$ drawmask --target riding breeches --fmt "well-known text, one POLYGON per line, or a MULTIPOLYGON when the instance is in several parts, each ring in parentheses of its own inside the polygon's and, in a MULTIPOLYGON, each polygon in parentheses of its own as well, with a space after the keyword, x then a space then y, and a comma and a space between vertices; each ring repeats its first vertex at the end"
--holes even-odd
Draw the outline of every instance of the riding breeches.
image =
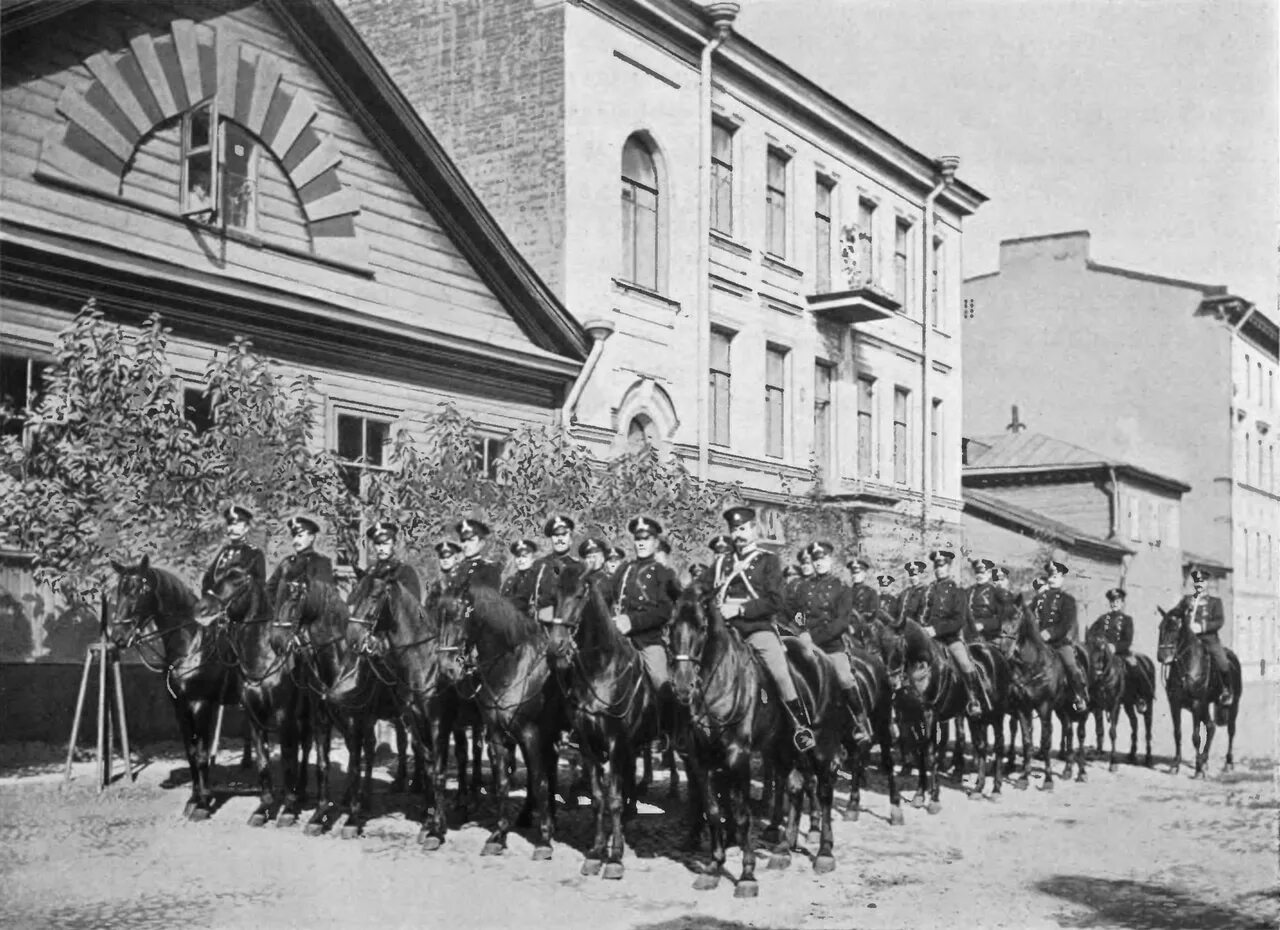
POLYGON ((1216 634, 1212 634, 1200 637, 1201 643, 1209 654, 1223 679, 1224 687, 1229 679, 1230 669, 1230 663, 1222 645, 1216 634))
POLYGON ((967 645, 962 639, 958 639, 953 642, 949 643, 946 648, 953 658, 962 675, 967 676, 974 674, 975 668, 967 645))
POLYGON ((1054 647, 1065 667, 1069 678, 1072 684, 1083 688, 1085 684, 1083 676, 1078 664, 1073 643, 1068 641, 1054 647))
POLYGON ((834 667, 839 686, 842 691, 854 687, 855 683, 848 654, 843 651, 825 654, 834 667))
POLYGON ((777 685, 781 699, 785 702, 796 700, 798 696, 791 678, 783 645, 778 635, 770 630, 763 630, 748 635, 744 640, 761 659, 777 685))
POLYGON ((667 648, 661 643, 645 646, 639 650, 641 659, 655 693, 659 693, 663 691, 669 680, 667 648))

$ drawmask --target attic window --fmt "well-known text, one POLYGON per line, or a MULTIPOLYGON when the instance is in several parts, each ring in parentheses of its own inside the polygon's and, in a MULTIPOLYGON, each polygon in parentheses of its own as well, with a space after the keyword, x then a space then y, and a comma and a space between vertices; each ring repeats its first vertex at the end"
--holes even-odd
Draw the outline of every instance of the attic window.
POLYGON ((180 212, 185 217, 211 226, 218 225, 251 233, 256 230, 258 145, 248 132, 236 123, 218 117, 216 98, 209 98, 187 111, 182 118, 182 167, 180 212))

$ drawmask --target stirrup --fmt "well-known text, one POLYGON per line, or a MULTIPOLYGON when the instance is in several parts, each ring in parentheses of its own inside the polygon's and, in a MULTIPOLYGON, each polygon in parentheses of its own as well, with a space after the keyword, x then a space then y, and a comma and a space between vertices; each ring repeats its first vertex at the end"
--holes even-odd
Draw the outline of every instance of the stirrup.
POLYGON ((1234 702, 1234 696, 1229 688, 1223 690, 1219 698, 1218 702, 1221 707, 1231 706, 1234 702))
POLYGON ((800 752, 808 752, 812 750, 816 747, 816 740, 812 730, 808 727, 796 722, 792 737, 795 748, 800 752))

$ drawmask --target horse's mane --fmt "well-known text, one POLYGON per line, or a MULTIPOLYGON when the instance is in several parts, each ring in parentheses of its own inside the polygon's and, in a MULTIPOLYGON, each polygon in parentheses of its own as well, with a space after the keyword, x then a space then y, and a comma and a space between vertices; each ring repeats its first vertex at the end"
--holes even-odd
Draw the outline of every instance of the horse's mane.
POLYGON ((903 622, 901 636, 904 642, 904 654, 907 659, 928 660, 932 655, 932 646, 933 640, 924 631, 920 625, 913 620, 908 619, 903 622))
POLYGON ((313 622, 322 621, 329 615, 345 619, 350 616, 344 596, 336 584, 321 580, 316 580, 308 583, 305 608, 313 615, 313 622))
POLYGON ((176 608, 175 613, 182 617, 189 617, 194 611, 198 598, 189 586, 170 570, 149 566, 149 570, 154 574, 157 603, 162 605, 161 610, 170 607, 176 608))
POLYGON ((473 608, 467 618, 465 632, 467 638, 473 640, 479 637, 492 638, 509 648, 515 648, 529 641, 541 633, 536 620, 521 611, 497 591, 486 587, 476 587, 470 593, 473 608))

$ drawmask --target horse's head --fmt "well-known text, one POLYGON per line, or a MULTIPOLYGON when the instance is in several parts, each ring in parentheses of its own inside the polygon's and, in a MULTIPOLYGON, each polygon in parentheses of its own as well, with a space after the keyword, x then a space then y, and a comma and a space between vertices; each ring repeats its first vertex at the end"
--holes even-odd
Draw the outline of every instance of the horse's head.
POLYGON ((361 583, 352 592, 348 601, 351 623, 361 625, 366 632, 386 632, 393 626, 394 586, 390 577, 366 574, 361 583))
POLYGON ((432 608, 438 627, 439 674, 447 684, 457 684, 464 677, 472 660, 467 646, 465 634, 467 617, 473 608, 468 596, 457 597, 446 594, 438 598, 432 608))
POLYGON ((150 567, 149 557, 144 555, 140 564, 128 567, 112 560, 112 566, 119 576, 114 605, 107 624, 107 637, 120 648, 127 648, 133 645, 147 627, 158 622, 160 610, 157 588, 158 582, 155 570, 150 567))
POLYGON ((1102 680, 1106 677, 1111 657, 1114 653, 1114 647, 1102 636, 1091 636, 1086 638, 1085 646, 1087 651, 1088 665, 1091 679, 1097 681, 1102 680))
POLYGON ((277 590, 275 610, 275 619, 277 623, 296 628, 300 628, 309 624, 318 617, 311 600, 310 586, 307 577, 285 580, 277 590))
POLYGON ((906 631, 907 622, 900 623, 895 626, 886 624, 881 639, 881 646, 891 690, 895 693, 902 691, 907 685, 907 640, 906 631))
MULTIPOLYGON (((586 574, 564 578, 565 583, 558 587, 554 612, 551 618, 539 618, 547 635, 546 651, 548 659, 555 670, 564 671, 569 670, 578 651, 578 635, 585 612, 599 596, 593 586, 591 578, 586 574)), ((595 610, 605 609, 601 597, 601 603, 593 605, 595 610)))
POLYGON ((236 622, 247 620, 253 603, 256 583, 254 577, 240 566, 231 566, 216 576, 210 589, 204 592, 196 608, 195 619, 203 625, 221 618, 236 622))
POLYGON ((1176 656, 1186 625, 1186 611, 1179 605, 1167 611, 1157 606, 1157 610, 1161 617, 1158 632, 1158 638, 1157 659, 1162 664, 1169 664, 1176 656))
POLYGON ((709 630, 708 610, 713 608, 700 580, 695 580, 675 603, 672 620, 668 627, 668 649, 670 677, 676 699, 683 705, 691 704, 699 688, 702 653, 707 643, 709 630))

